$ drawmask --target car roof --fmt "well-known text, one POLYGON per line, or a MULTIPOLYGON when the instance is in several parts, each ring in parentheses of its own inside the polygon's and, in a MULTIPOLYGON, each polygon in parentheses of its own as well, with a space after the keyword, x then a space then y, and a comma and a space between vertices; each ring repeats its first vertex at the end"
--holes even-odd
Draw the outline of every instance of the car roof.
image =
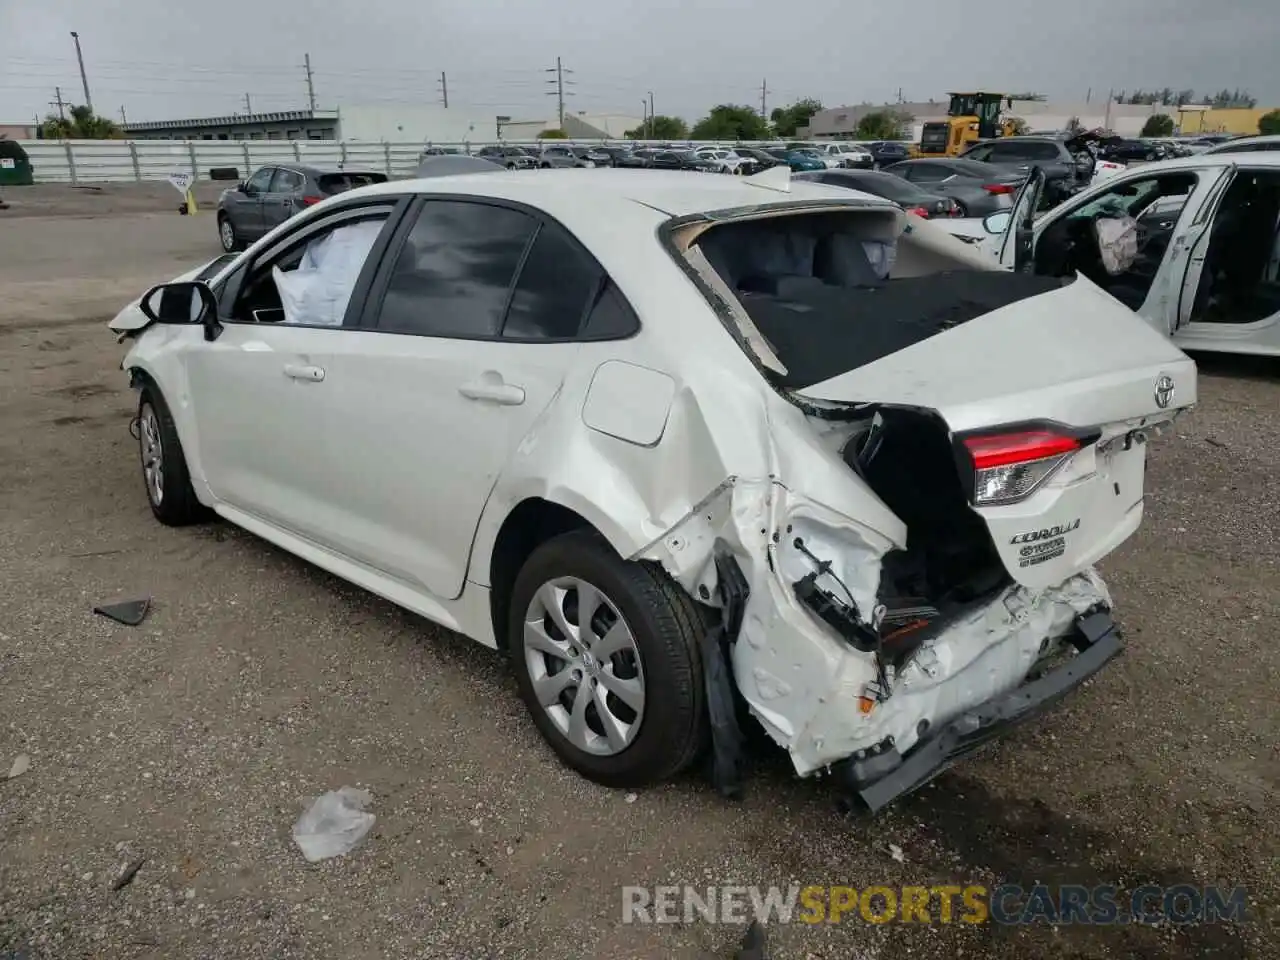
POLYGON ((651 171, 640 177, 631 171, 602 168, 581 170, 493 171, 389 182, 365 188, 366 196, 378 193, 449 193, 524 203, 550 214, 572 229, 585 222, 610 223, 615 216, 621 219, 649 210, 644 219, 651 223, 653 210, 672 218, 755 206, 828 200, 845 203, 857 199, 876 206, 893 206, 880 197, 843 188, 792 180, 790 192, 767 189, 747 178, 692 174, 680 171, 651 171))
POLYGON ((1218 151, 1227 152, 1231 148, 1235 148, 1244 145, 1257 144, 1280 143, 1280 135, 1255 135, 1235 138, 1214 145, 1210 150, 1211 154, 1218 151))

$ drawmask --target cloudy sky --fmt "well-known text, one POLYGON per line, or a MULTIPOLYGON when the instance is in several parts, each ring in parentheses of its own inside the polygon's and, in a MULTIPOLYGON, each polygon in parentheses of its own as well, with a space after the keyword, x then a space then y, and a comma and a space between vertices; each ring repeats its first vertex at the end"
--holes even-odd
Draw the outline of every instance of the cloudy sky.
POLYGON ((804 2, 626 0, 328 0, 307 5, 268 0, 0 0, 0 123, 19 122, 49 111, 56 85, 73 102, 83 101, 70 30, 80 32, 94 105, 99 112, 138 121, 244 112, 246 93, 255 112, 306 107, 303 52, 310 52, 319 106, 438 101, 440 71, 448 77, 450 105, 485 118, 498 114, 540 119, 555 110, 548 73, 558 55, 572 72, 572 110, 640 115, 641 100, 652 90, 658 112, 696 119, 720 101, 759 105, 761 84, 767 81, 769 107, 812 95, 830 106, 897 98, 927 100, 955 88, 1031 90, 1078 102, 1112 88, 1248 88, 1265 104, 1280 104, 1280 71, 1275 67, 1280 25, 1274 0, 1037 0, 1022 4, 999 0, 911 0, 853 4, 843 0, 808 0, 804 2), (972 38, 962 56, 947 56, 959 37, 972 38))

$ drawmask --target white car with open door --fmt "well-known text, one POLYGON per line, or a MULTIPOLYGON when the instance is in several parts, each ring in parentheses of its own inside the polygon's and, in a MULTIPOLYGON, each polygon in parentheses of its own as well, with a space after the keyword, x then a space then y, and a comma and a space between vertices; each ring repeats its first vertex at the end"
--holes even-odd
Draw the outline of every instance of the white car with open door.
POLYGON ((141 474, 153 514, 166 525, 190 524, 212 513, 436 622, 508 653, 533 722, 566 764, 603 784, 646 784, 672 776, 710 746, 720 788, 734 788, 740 748, 735 706, 744 705, 805 776, 832 770, 843 790, 875 809, 927 781, 963 753, 1072 690, 1121 651, 1107 590, 1092 567, 1140 526, 1147 443, 1196 399, 1196 368, 1185 355, 1086 278, 1049 279, 1006 272, 877 197, 791 179, 778 168, 747 178, 601 170, 468 173, 359 189, 311 207, 250 247, 145 294, 110 323, 129 346, 121 365, 138 391, 141 474))
POLYGON ((1205 154, 1142 165, 1113 174, 1032 221, 1037 180, 1030 181, 1011 214, 994 214, 985 221, 989 238, 981 246, 1006 268, 1059 277, 1080 273, 1134 311, 1183 349, 1280 356, 1280 152, 1205 154))

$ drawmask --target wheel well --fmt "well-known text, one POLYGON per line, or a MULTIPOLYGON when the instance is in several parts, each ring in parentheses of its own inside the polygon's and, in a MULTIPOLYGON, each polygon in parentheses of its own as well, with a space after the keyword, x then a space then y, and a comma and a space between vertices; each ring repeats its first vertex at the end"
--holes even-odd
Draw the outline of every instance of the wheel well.
POLYGON ((555 537, 574 530, 593 527, 589 521, 570 509, 540 498, 530 498, 519 503, 506 518, 497 535, 490 563, 490 602, 495 636, 499 649, 506 649, 508 637, 506 633, 511 593, 520 570, 528 558, 539 545, 555 537))

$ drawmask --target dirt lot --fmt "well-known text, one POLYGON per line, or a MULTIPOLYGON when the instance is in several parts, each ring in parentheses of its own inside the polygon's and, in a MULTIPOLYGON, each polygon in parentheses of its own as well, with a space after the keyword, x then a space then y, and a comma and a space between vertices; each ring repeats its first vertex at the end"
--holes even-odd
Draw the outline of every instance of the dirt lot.
POLYGON ((18 754, 30 756, 30 770, 0 784, 0 958, 65 958, 729 957, 742 929, 704 924, 622 926, 620 887, 630 884, 1078 884, 1247 885, 1254 921, 1245 925, 1137 926, 795 924, 772 928, 776 958, 1233 958, 1277 956, 1280 649, 1273 631, 1280 609, 1280 364, 1202 359, 1201 408, 1152 449, 1147 519, 1140 533, 1104 565, 1131 646, 1123 658, 1064 705, 872 822, 838 819, 823 784, 793 781, 778 756, 763 757, 744 803, 722 802, 700 776, 635 797, 595 787, 560 768, 527 721, 502 660, 225 525, 170 531, 150 518, 127 425, 134 408, 105 320, 140 289, 218 252, 210 217, 127 213, 84 219, 82 201, 68 192, 45 200, 55 216, 0 219, 0 778, 18 754), (352 856, 309 866, 289 838, 301 799, 349 783, 373 790, 376 830, 352 856), (133 629, 90 615, 95 602, 142 594, 156 597, 151 617, 133 629), (112 891, 119 869, 146 857, 132 884, 112 891))

